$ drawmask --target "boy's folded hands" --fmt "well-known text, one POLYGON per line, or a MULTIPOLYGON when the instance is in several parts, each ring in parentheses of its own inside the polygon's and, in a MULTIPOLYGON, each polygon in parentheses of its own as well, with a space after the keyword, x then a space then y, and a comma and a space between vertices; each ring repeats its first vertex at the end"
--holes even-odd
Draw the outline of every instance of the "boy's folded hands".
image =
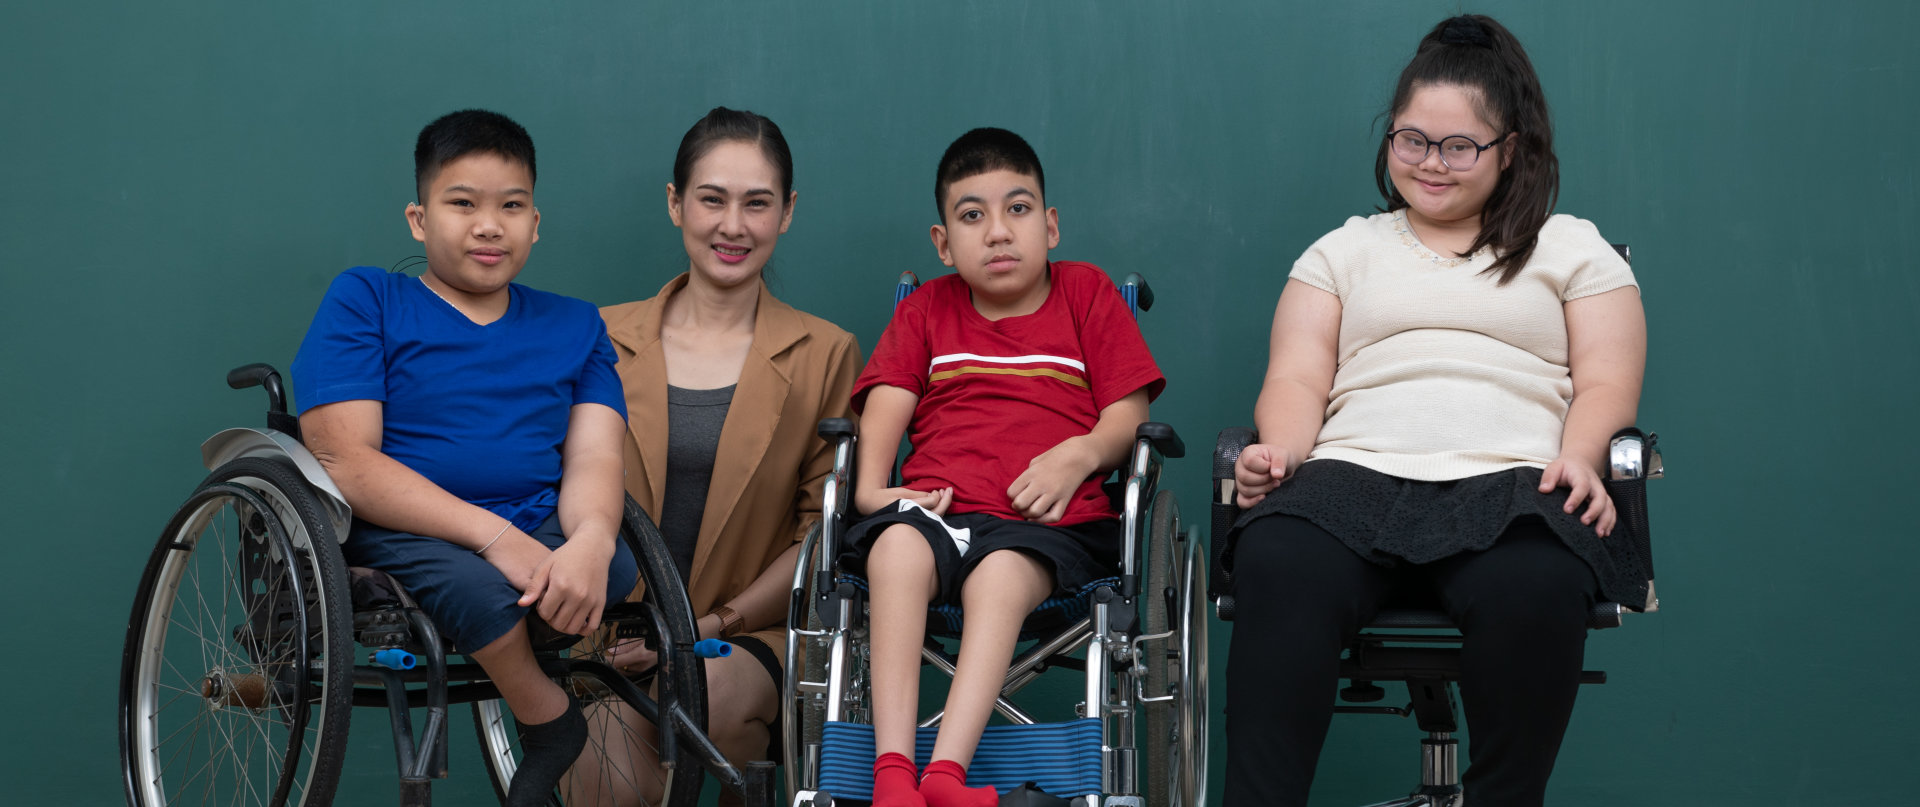
POLYGON ((516 528, 511 529, 482 555, 522 594, 518 604, 533 607, 550 626, 565 633, 584 634, 598 627, 605 604, 608 569, 615 551, 614 540, 569 540, 556 550, 552 550, 516 528))
POLYGON ((1056 523, 1062 519, 1078 488, 1100 469, 1101 459, 1096 448, 1079 436, 1063 441, 1032 459, 1027 467, 1006 490, 1014 510, 1027 519, 1044 524, 1056 523))
POLYGON ((549 625, 565 633, 585 634, 598 628, 605 604, 608 569, 614 554, 613 540, 583 540, 576 535, 553 551, 535 569, 520 601, 521 606, 532 606, 549 625))
POLYGON ((914 502, 937 516, 944 516, 952 501, 953 489, 949 487, 929 492, 902 487, 893 487, 864 491, 855 491, 855 506, 860 513, 871 514, 892 506, 902 499, 914 502))

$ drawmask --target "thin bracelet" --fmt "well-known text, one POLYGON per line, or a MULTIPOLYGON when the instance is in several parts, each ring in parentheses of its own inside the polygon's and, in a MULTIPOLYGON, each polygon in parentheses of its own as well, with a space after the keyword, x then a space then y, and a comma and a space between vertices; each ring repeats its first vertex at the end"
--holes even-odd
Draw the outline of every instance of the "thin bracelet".
POLYGON ((481 555, 497 542, 512 525, 510 519, 502 528, 498 534, 484 546, 474 552, 475 555, 481 555))

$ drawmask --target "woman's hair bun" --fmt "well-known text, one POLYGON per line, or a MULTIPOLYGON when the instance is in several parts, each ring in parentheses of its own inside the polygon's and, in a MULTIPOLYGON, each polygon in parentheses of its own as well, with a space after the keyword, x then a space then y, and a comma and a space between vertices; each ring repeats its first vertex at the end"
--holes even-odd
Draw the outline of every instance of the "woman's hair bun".
POLYGON ((1460 15, 1443 22, 1438 38, 1441 43, 1451 45, 1468 45, 1492 48, 1493 42, 1491 34, 1477 19, 1469 15, 1460 15))

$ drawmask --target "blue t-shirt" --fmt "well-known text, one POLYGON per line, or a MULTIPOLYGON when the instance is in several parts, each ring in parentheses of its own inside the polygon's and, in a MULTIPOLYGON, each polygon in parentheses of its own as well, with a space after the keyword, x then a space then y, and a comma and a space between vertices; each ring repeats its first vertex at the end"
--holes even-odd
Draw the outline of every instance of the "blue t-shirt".
POLYGON ((552 513, 557 503, 564 442, 574 404, 601 403, 626 416, 622 386, 615 372, 615 355, 596 307, 583 301, 512 284, 506 315, 485 327, 474 323, 414 277, 371 267, 355 267, 337 276, 327 292, 291 368, 301 411, 344 400, 374 400, 383 402, 382 451, 459 498, 507 518, 522 530, 533 530, 552 513))

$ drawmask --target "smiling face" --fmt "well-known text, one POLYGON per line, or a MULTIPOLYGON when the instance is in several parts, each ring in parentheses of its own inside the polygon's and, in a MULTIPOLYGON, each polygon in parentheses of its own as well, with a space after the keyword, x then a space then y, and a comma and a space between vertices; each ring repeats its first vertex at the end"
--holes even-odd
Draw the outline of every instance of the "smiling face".
POLYGON ((1050 289, 1047 267, 1048 250, 1059 245, 1058 210, 1045 207, 1035 177, 1010 170, 995 170, 954 181, 947 189, 943 212, 944 225, 932 226, 931 237, 943 263, 956 269, 971 289, 975 308, 990 319, 1028 314, 1038 309, 1050 289))
POLYGON ((419 203, 407 207, 407 218, 414 238, 423 244, 428 263, 424 279, 444 297, 486 306, 503 300, 509 284, 522 269, 533 244, 538 240, 539 213, 533 204, 533 179, 526 165, 489 152, 474 152, 444 163, 426 184, 427 191, 419 203))
POLYGON ((789 228, 797 194, 790 192, 782 199, 780 171, 769 161, 757 144, 745 141, 728 141, 713 146, 689 171, 686 189, 669 184, 667 190, 670 218, 681 230, 692 273, 698 281, 726 289, 758 281, 780 235, 789 228))
MULTIPOLYGON (((1432 148, 1419 164, 1409 164, 1390 154, 1386 158, 1389 176, 1397 192, 1408 202, 1407 215, 1417 230, 1438 231, 1462 230, 1479 231, 1481 214, 1511 159, 1510 135, 1501 144, 1481 154, 1475 165, 1464 171, 1449 169, 1442 160, 1439 148, 1432 148)), ((1478 91, 1454 85, 1427 85, 1414 90, 1404 108, 1394 115, 1388 131, 1410 128, 1423 132, 1432 142, 1458 134, 1485 145, 1507 133, 1496 125, 1481 118, 1478 91)))

